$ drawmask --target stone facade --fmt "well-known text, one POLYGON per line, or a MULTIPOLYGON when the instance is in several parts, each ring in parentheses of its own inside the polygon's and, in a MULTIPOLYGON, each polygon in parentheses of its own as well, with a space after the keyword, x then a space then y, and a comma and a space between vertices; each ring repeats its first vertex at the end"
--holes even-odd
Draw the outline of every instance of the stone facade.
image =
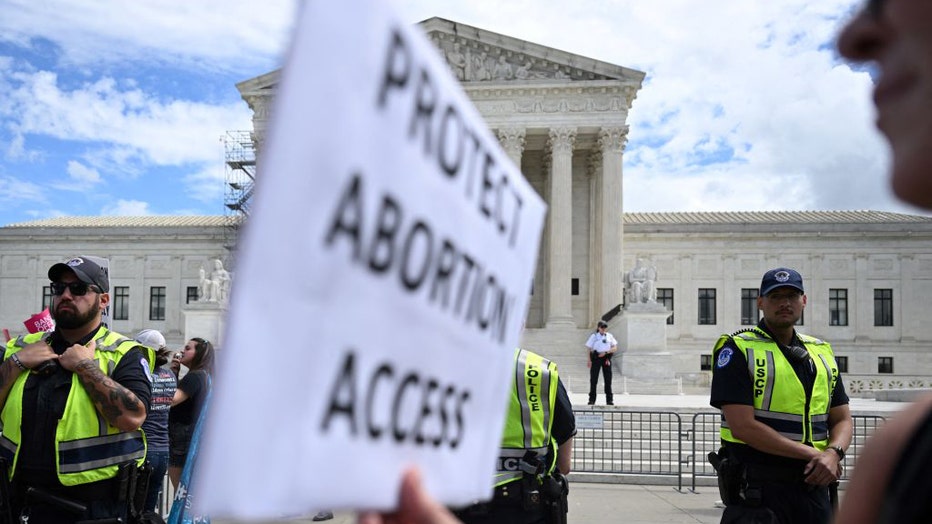
MULTIPOLYGON (((623 289, 621 272, 600 269, 621 267, 623 253, 622 162, 628 127, 625 120, 645 76, 642 72, 580 56, 439 18, 431 18, 418 24, 435 45, 508 154, 549 206, 527 323, 527 328, 547 330, 558 336, 574 333, 578 326, 588 326, 620 303, 623 289), (583 281, 586 288, 576 295, 571 292, 583 281), (574 276, 583 267, 581 278, 574 276)), ((254 112, 254 141, 261 148, 279 75, 276 71, 236 84, 242 95, 254 112)))
MULTIPOLYGON (((557 360, 569 381, 587 381, 581 345, 596 321, 623 301, 622 275, 640 255, 651 259, 660 274, 657 286, 674 295, 674 323, 666 326, 667 350, 675 375, 686 382, 701 385, 709 379, 700 362, 720 333, 740 328, 741 289, 756 289, 762 271, 779 264, 798 266, 813 289, 806 325, 800 329, 837 343, 840 354, 849 354, 850 373, 864 374, 863 384, 877 386, 877 357, 896 354, 895 363, 914 358, 926 364, 919 373, 932 374, 932 362, 925 363, 921 349, 932 338, 917 317, 919 302, 913 291, 926 285, 924 273, 909 268, 923 265, 930 224, 915 217, 893 217, 882 214, 635 214, 622 221, 622 162, 628 132, 627 115, 644 78, 643 73, 436 17, 420 23, 505 149, 550 208, 543 235, 523 343, 557 360), (893 287, 894 327, 873 328, 873 289, 889 284, 893 287), (850 323, 846 326, 828 326, 827 295, 829 288, 849 290, 850 323), (716 323, 698 325, 698 289, 716 290, 716 323), (885 281, 872 265, 894 271, 885 281)), ((237 84, 254 113, 254 138, 261 147, 279 72, 274 72, 237 84)), ((615 317, 611 328, 621 328, 621 317, 615 317)), ((894 376, 907 369, 894 365, 894 376)))
POLYGON ((231 217, 218 216, 146 217, 110 217, 65 217, 0 227, 0 327, 8 329, 13 336, 25 333, 24 320, 34 313, 43 310, 43 288, 48 286, 47 270, 53 264, 75 255, 84 254, 109 258, 111 281, 111 316, 118 288, 126 293, 126 319, 114 318, 111 328, 130 337, 145 327, 161 331, 170 347, 181 348, 186 336, 214 337, 214 333, 185 334, 185 310, 188 306, 188 289, 199 287, 199 269, 210 272, 212 259, 228 257, 223 241, 231 217))
MULTIPOLYGON (((636 258, 644 258, 657 266, 657 290, 673 296, 673 324, 666 324, 666 351, 672 374, 687 387, 707 385, 710 372, 701 368, 719 334, 742 329, 741 290, 757 290, 763 271, 782 264, 796 268, 804 275, 808 301, 800 331, 832 342, 837 355, 847 358, 846 384, 853 393, 895 387, 929 387, 932 383, 932 324, 926 318, 927 297, 932 295, 932 218, 879 212, 759 212, 751 213, 627 213, 624 217, 626 256, 618 272, 634 266, 636 258), (699 289, 715 290, 714 324, 699 324, 699 289), (843 325, 833 325, 830 313, 832 292, 844 291, 847 317, 843 325), (875 326, 876 294, 888 294, 892 326, 875 326), (892 373, 880 373, 881 358, 890 364, 892 373)), ((129 312, 127 320, 114 320, 113 328, 128 335, 144 328, 160 329, 172 345, 180 346, 185 336, 185 316, 199 314, 198 303, 187 304, 187 288, 199 286, 199 268, 208 267, 213 258, 224 258, 227 217, 68 217, 0 227, 0 325, 15 334, 24 333, 23 321, 42 307, 42 288, 47 285, 46 271, 51 264, 76 254, 93 254, 111 259, 112 287, 125 286, 129 293, 129 312), (165 320, 149 320, 152 287, 165 288, 165 320)), ((522 344, 556 360, 571 389, 584 392, 587 381, 583 344, 591 328, 578 321, 571 327, 557 330, 545 327, 526 329, 522 344)), ((587 313, 588 301, 572 295, 574 319, 587 313)), ((587 265, 573 266, 573 277, 583 281, 578 290, 584 292, 587 265)), ((674 392, 678 386, 669 380, 654 384, 654 391, 674 392)), ((621 336, 622 313, 610 321, 610 330, 621 336)), ((576 241, 585 239, 586 232, 573 234, 576 241)), ((629 390, 636 392, 639 386, 629 380, 629 390)))
MULTIPOLYGON (((805 277, 809 302, 800 331, 829 340, 848 363, 847 381, 853 391, 901 386, 928 386, 932 371, 932 323, 926 322, 924 305, 932 287, 932 218, 873 212, 711 213, 622 213, 622 163, 628 132, 627 115, 644 78, 644 73, 434 17, 419 24, 436 45, 505 150, 549 207, 522 344, 557 361, 571 390, 585 391, 588 383, 583 344, 598 318, 610 316, 610 331, 619 331, 626 312, 616 313, 623 298, 623 274, 641 257, 657 267, 658 303, 673 302, 672 324, 665 324, 664 364, 672 368, 660 374, 663 391, 675 392, 674 382, 701 387, 708 384, 710 348, 720 334, 742 328, 742 293, 757 290, 762 272, 779 264, 797 268, 805 277), (844 290, 847 321, 840 325, 830 320, 830 297, 844 290), (714 293, 713 318, 699 322, 699 292, 714 293), (874 308, 888 306, 893 325, 875 326, 874 308)), ((129 320, 114 320, 114 328, 129 335, 144 327, 160 329, 172 344, 183 342, 187 289, 198 284, 198 270, 214 258, 224 258, 228 220, 223 217, 193 217, 196 226, 181 226, 189 217, 99 217, 57 219, 0 228, 0 325, 16 332, 24 319, 41 308, 45 271, 52 262, 82 252, 110 258, 115 286, 129 285, 131 300, 129 320), (147 320, 151 287, 166 288, 166 319, 147 320)), ((276 71, 236 84, 254 113, 252 137, 261 151, 279 75, 276 71)), ((626 333, 626 340, 638 340, 638 333, 626 333)))

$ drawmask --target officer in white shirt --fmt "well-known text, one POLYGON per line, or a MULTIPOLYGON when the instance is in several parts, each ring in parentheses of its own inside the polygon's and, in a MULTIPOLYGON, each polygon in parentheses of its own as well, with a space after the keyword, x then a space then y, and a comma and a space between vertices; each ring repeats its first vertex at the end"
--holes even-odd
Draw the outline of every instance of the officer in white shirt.
POLYGON ((613 335, 607 332, 608 324, 600 319, 596 332, 590 335, 585 345, 587 349, 588 366, 590 370, 590 385, 588 401, 588 405, 594 405, 596 398, 596 389, 598 382, 600 368, 604 379, 604 389, 607 405, 613 405, 613 395, 611 387, 612 379, 612 356, 617 350, 617 342, 613 335))

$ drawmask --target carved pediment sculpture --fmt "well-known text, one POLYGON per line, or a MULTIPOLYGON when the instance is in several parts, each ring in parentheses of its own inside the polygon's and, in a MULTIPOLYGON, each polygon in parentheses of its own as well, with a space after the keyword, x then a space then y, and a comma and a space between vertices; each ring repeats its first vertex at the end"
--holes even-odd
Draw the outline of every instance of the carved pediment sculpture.
POLYGON ((428 37, 438 48, 458 80, 462 82, 561 81, 639 80, 644 77, 641 72, 572 54, 477 28, 435 17, 424 21, 419 24, 426 32, 428 37))

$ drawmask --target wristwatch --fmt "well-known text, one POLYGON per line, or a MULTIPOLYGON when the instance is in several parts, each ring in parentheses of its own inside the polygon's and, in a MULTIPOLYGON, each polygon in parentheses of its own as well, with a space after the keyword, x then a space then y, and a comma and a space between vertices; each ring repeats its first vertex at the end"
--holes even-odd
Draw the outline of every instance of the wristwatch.
POLYGON ((839 458, 840 461, 845 459, 846 453, 840 446, 831 446, 828 448, 834 451, 834 452, 838 454, 839 458))

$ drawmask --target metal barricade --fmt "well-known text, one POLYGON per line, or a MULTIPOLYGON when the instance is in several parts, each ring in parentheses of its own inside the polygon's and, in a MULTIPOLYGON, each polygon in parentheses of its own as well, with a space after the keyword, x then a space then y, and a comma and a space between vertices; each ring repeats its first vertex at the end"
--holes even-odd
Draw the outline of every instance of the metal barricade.
MULTIPOLYGON (((689 437, 692 441, 692 449, 691 458, 692 468, 691 491, 695 491, 697 477, 715 477, 715 472, 707 458, 708 453, 717 450, 720 446, 720 435, 719 431, 721 418, 719 413, 698 413, 693 416, 692 427, 689 431, 689 437)), ((841 480, 847 480, 867 439, 885 421, 885 417, 874 415, 853 415, 853 433, 851 443, 846 454, 841 480)))
POLYGON ((576 412, 577 435, 574 439, 572 467, 574 472, 667 476, 677 478, 678 489, 682 489, 683 469, 683 437, 681 417, 677 413, 669 412, 606 410, 592 409, 576 412))
MULTIPOLYGON (((575 412, 577 431, 573 446, 572 471, 580 473, 599 473, 634 476, 639 475, 675 478, 678 490, 682 491, 684 476, 691 475, 690 491, 696 492, 697 478, 715 479, 715 472, 707 458, 708 453, 720 448, 720 414, 716 412, 703 412, 694 414, 688 428, 684 430, 681 416, 675 412, 655 411, 630 411, 606 409, 588 409, 575 412), (691 441, 687 450, 684 441, 691 441)), ((880 415, 853 415, 853 439, 847 453, 842 479, 846 481, 868 437, 886 420, 880 415)))

